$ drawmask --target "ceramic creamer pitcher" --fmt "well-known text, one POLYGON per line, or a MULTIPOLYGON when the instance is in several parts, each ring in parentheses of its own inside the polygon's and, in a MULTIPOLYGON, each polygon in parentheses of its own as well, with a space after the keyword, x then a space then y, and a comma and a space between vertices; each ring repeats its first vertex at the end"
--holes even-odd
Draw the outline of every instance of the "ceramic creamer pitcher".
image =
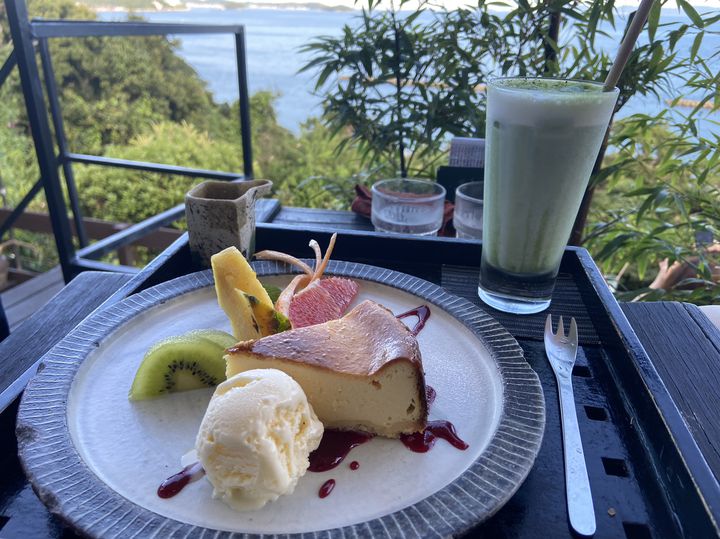
POLYGON ((201 183, 190 190, 185 196, 189 244, 192 254, 205 266, 209 267, 212 255, 230 246, 236 246, 248 260, 253 255, 255 238, 255 202, 257 198, 270 193, 273 183, 269 180, 257 180, 232 182, 209 180, 201 183))

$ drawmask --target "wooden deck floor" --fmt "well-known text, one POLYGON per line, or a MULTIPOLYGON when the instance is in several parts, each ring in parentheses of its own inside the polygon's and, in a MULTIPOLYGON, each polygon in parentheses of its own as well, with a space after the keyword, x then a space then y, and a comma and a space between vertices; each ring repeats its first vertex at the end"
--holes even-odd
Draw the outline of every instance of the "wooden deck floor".
POLYGON ((64 284, 62 273, 58 266, 46 272, 41 274, 0 294, 10 327, 11 332, 24 320, 40 309, 56 294, 63 288, 64 284))

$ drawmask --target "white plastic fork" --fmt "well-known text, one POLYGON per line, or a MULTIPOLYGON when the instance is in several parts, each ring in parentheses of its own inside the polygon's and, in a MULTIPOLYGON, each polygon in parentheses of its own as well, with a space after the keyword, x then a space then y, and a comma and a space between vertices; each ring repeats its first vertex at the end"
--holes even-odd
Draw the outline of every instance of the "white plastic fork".
POLYGON ((560 404, 565 472, 565 481, 569 521, 572 528, 578 533, 585 536, 592 536, 596 530, 596 523, 593 502, 579 429, 572 385, 572 371, 576 358, 578 343, 577 325, 575 319, 571 318, 569 335, 565 336, 562 316, 560 317, 556 335, 552 331, 552 315, 547 315, 544 337, 546 353, 556 377, 560 404))

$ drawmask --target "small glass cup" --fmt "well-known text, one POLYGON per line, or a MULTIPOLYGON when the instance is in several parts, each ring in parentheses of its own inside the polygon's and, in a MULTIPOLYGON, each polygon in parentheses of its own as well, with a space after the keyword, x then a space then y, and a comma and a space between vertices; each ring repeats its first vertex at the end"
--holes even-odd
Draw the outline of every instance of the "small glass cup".
POLYGON ((456 190, 453 223, 456 230, 456 237, 468 239, 482 239, 483 195, 484 183, 480 181, 466 183, 459 186, 456 190))
POLYGON ((376 231, 418 235, 436 235, 442 226, 446 191, 443 186, 434 181, 398 178, 383 180, 375 183, 372 187, 371 219, 376 231))

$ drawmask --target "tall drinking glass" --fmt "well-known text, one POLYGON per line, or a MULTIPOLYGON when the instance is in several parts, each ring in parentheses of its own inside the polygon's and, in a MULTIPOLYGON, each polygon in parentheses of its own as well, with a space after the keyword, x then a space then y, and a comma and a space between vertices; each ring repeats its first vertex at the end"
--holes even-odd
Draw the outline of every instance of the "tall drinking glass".
POLYGON ((528 314, 541 311, 549 306, 562 255, 618 97, 618 90, 604 92, 600 83, 556 79, 500 78, 489 82, 487 94, 486 143, 482 258, 478 292, 481 299, 490 306, 506 312, 528 314))

